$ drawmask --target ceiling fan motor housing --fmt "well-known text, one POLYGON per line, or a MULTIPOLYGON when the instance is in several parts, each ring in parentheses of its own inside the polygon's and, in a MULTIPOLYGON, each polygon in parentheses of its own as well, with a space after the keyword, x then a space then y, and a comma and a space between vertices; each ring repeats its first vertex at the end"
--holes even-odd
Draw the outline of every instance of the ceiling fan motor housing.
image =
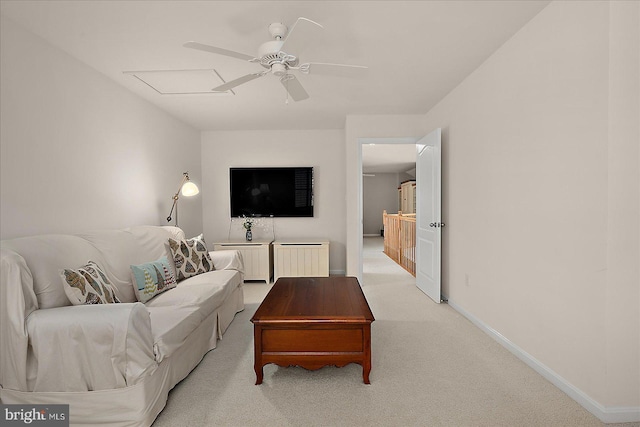
POLYGON ((270 69, 273 74, 277 76, 285 75, 288 68, 297 66, 298 60, 295 56, 286 54, 287 53, 281 51, 284 42, 279 40, 274 40, 263 43, 260 47, 258 53, 258 57, 260 65, 267 69, 270 69))
POLYGON ((283 41, 275 40, 273 41, 269 41, 264 43, 259 47, 258 54, 258 58, 262 59, 269 56, 277 57, 279 52, 283 45, 283 41))

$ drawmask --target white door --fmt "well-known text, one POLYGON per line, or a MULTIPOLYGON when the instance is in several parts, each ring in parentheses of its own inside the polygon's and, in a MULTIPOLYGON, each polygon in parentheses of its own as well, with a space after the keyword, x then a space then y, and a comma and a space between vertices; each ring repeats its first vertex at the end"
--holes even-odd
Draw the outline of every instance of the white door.
POLYGON ((444 225, 441 221, 441 129, 439 128, 424 137, 416 143, 417 152, 416 167, 417 200, 416 215, 416 286, 437 303, 441 302, 441 229, 444 225))

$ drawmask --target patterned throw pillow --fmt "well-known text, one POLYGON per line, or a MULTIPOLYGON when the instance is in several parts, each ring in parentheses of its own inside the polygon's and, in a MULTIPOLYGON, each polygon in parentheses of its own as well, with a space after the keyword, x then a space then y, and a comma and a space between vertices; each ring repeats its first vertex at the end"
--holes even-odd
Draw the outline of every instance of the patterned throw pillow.
POLYGON ((94 261, 88 261, 86 265, 76 269, 65 269, 60 272, 63 280, 65 293, 73 305, 96 304, 120 303, 120 300, 116 296, 114 287, 99 266, 94 261))
POLYGON ((173 239, 169 238, 169 244, 175 264, 177 280, 179 282, 189 277, 214 270, 213 262, 209 254, 202 234, 194 238, 185 240, 177 241, 173 239))
POLYGON ((138 301, 144 303, 159 294, 175 287, 177 283, 167 257, 163 257, 153 262, 139 265, 131 265, 132 279, 135 293, 138 301))

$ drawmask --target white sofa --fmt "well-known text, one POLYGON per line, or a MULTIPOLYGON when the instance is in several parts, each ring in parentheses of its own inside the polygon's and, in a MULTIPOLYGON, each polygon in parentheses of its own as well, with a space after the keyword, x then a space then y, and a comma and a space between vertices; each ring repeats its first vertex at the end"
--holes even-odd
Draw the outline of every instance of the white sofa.
POLYGON ((76 235, 44 235, 1 241, 0 246, 0 397, 3 404, 69 404, 71 425, 98 424, 116 426, 150 426, 165 405, 169 390, 185 377, 216 344, 237 313, 244 309, 242 257, 238 251, 222 251, 210 252, 216 270, 187 278, 172 289, 158 295, 145 303, 137 302, 131 279, 130 265, 142 264, 167 256, 171 260, 167 239, 182 240, 185 236, 181 229, 174 227, 139 226, 121 230, 100 231, 76 235), (89 259, 100 265, 115 288, 120 304, 71 305, 65 293, 60 270, 85 265, 89 259))

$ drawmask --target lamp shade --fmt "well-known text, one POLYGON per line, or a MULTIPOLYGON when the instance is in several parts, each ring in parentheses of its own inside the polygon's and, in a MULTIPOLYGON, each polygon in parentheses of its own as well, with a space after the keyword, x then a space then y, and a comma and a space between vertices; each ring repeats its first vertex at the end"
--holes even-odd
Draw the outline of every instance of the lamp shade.
POLYGON ((186 181, 188 182, 185 182, 181 189, 181 194, 184 196, 188 197, 197 195, 199 192, 197 185, 190 181, 186 181))

